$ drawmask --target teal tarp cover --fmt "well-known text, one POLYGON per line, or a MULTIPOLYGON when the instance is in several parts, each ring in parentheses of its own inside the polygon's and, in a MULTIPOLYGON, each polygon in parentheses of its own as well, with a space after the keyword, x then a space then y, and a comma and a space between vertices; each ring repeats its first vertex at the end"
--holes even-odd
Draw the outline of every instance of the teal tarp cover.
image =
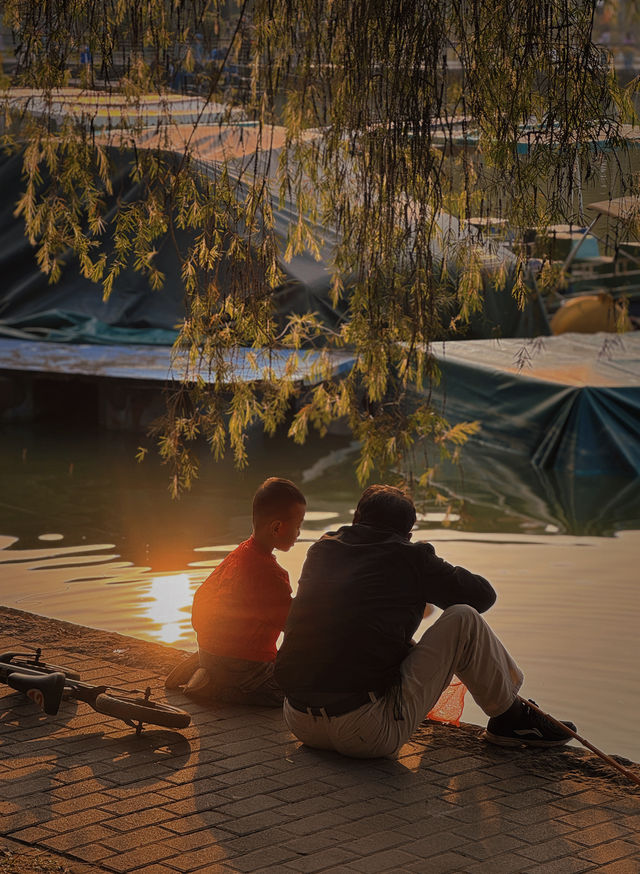
MULTIPOLYGON (((108 301, 103 301, 101 287, 82 277, 75 260, 70 254, 59 282, 51 285, 36 263, 35 250, 24 235, 24 222, 14 216, 15 206, 23 190, 21 153, 0 158, 0 180, 3 196, 0 206, 0 268, 2 275, 0 294, 0 335, 19 338, 79 343, 172 345, 185 312, 184 291, 180 276, 180 266, 172 243, 167 241, 159 249, 155 261, 166 277, 163 288, 151 290, 144 276, 130 268, 118 277, 108 301)), ((325 323, 334 328, 339 327, 346 305, 338 311, 332 307, 329 296, 330 278, 328 263, 336 235, 331 228, 321 228, 324 241, 319 262, 309 253, 303 253, 286 262, 282 258, 279 265, 287 278, 273 293, 275 309, 282 319, 294 313, 316 312, 325 323)), ((456 339, 500 336, 529 337, 548 333, 548 324, 541 303, 534 298, 521 311, 511 294, 509 282, 504 290, 496 291, 489 275, 484 275, 484 310, 474 315, 469 325, 457 327, 456 339)), ((131 156, 113 149, 112 196, 105 196, 108 206, 114 208, 117 200, 131 200, 141 195, 140 186, 130 178, 131 156)), ((284 252, 289 225, 295 215, 294 204, 280 204, 274 197, 275 230, 284 252)), ((449 321, 455 314, 443 314, 443 334, 447 335, 449 321)), ((178 240, 183 250, 190 242, 184 233, 178 240)), ((213 164, 204 171, 216 172, 213 164)), ((241 173, 243 165, 231 169, 241 173)))
MULTIPOLYGON (((3 196, 0 206, 0 269, 2 277, 0 292, 0 334, 11 337, 77 343, 171 345, 177 336, 177 326, 184 320, 185 302, 178 258, 171 242, 164 242, 156 257, 156 264, 166 277, 162 289, 151 290, 145 277, 131 268, 121 273, 108 300, 103 300, 101 286, 82 277, 74 258, 70 255, 59 282, 51 284, 39 268, 35 257, 36 251, 24 234, 24 222, 14 216, 14 209, 24 187, 21 177, 22 155, 17 154, 0 159, 0 184, 3 196)), ((330 305, 328 292, 330 281, 326 266, 309 255, 301 255, 282 265, 286 281, 273 292, 276 311, 282 315, 315 311, 326 321, 335 325, 341 316, 330 305)), ((114 150, 112 154, 114 169, 112 176, 113 196, 107 199, 108 204, 115 206, 116 199, 131 200, 140 196, 140 187, 130 179, 131 164, 125 156, 114 150)), ((276 217, 277 231, 284 240, 290 215, 285 208, 276 217)), ((178 241, 183 250, 187 247, 189 240, 184 232, 178 241)))
MULTIPOLYGON (((0 162, 0 184, 3 195, 0 207, 0 273, 2 280, 0 295, 0 332, 7 336, 52 340, 64 342, 172 344, 176 336, 175 326, 184 316, 183 294, 175 290, 180 287, 177 261, 168 247, 158 253, 157 264, 167 277, 164 287, 157 291, 151 291, 145 277, 130 268, 121 275, 108 301, 102 301, 102 287, 81 276, 76 264, 70 257, 59 282, 52 285, 38 267, 34 250, 24 233, 24 222, 14 216, 15 205, 24 186, 21 176, 22 155, 13 155, 0 162)), ((123 163, 113 175, 114 198, 130 198, 136 195, 136 188, 129 178, 127 165, 123 163)))
POLYGON ((443 344, 435 349, 442 375, 436 396, 450 422, 480 421, 481 429, 474 442, 508 453, 527 457, 535 467, 593 475, 614 472, 640 474, 640 331, 622 335, 601 334, 589 335, 570 334, 527 341, 512 339, 498 341, 484 340, 443 344))

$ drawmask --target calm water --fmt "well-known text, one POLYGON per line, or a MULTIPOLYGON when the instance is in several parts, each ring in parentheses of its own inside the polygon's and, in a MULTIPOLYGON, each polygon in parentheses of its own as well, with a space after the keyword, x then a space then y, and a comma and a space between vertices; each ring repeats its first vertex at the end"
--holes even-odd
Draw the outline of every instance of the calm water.
MULTIPOLYGON (((200 481, 189 495, 174 503, 167 494, 167 472, 153 458, 138 466, 134 457, 139 438, 37 426, 5 428, 0 443, 3 492, 0 497, 0 601, 6 605, 190 649, 196 647, 188 616, 194 589, 227 552, 250 533, 250 504, 253 491, 266 475, 286 475, 301 484, 308 498, 308 513, 300 540, 289 553, 278 555, 295 585, 307 548, 323 531, 348 522, 360 492, 352 472, 355 450, 348 440, 335 438, 300 448, 279 440, 266 441, 245 473, 205 460, 200 481)), ((640 761, 640 739, 635 728, 640 718, 639 646, 636 619, 640 605, 637 565, 640 554, 640 481, 575 479, 538 474, 526 465, 505 464, 505 458, 469 453, 461 469, 443 470, 439 483, 448 505, 423 506, 417 536, 432 541, 442 556, 486 575, 498 590, 499 600, 487 617, 526 672, 523 692, 554 713, 575 719, 581 732, 600 748, 640 761)), ((482 724, 483 715, 469 698, 464 719, 482 724)))

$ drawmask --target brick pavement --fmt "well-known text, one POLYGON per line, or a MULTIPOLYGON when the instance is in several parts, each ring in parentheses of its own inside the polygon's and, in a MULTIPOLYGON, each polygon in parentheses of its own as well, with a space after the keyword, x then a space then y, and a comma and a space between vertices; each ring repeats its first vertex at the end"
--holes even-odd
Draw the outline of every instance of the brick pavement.
MULTIPOLYGON (((279 711, 224 706, 206 707, 170 692, 170 701, 192 712, 192 725, 181 733, 148 727, 140 738, 120 721, 94 713, 87 705, 65 702, 56 717, 45 717, 25 698, 0 685, 0 836, 0 852, 56 855, 76 874, 143 871, 147 874, 222 874, 226 872, 406 872, 484 874, 547 874, 598 871, 608 874, 640 874, 640 791, 587 752, 573 749, 541 753, 505 750, 482 743, 477 727, 425 726, 396 760, 355 761, 302 748, 284 727, 279 711)), ((150 682, 160 701, 164 696, 160 671, 120 662, 113 650, 113 635, 105 635, 101 658, 64 630, 72 627, 58 622, 45 658, 79 669, 85 679, 140 687, 150 682)), ((28 630, 28 614, 21 614, 18 640, 15 625, 0 614, 0 651, 37 643, 28 630)), ((158 646, 148 645, 148 661, 157 660, 158 646)), ((146 645, 135 641, 135 651, 144 653, 146 645)))

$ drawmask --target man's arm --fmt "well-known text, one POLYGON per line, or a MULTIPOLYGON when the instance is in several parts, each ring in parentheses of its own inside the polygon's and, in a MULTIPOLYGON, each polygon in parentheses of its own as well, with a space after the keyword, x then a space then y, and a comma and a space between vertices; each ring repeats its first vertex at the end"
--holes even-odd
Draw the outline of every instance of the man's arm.
POLYGON ((415 544, 423 553, 423 570, 426 587, 427 602, 444 609, 455 604, 467 604, 481 613, 489 609, 496 601, 496 592, 488 581, 483 577, 459 566, 454 566, 436 555, 434 547, 427 543, 415 544))

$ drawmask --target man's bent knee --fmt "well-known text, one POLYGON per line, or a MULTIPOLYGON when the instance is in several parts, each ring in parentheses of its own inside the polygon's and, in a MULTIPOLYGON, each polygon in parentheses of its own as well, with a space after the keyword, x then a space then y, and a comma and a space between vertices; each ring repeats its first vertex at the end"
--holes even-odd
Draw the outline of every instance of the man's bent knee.
POLYGON ((456 604, 449 607, 444 610, 441 618, 457 618, 460 622, 475 623, 481 618, 480 615, 475 608, 465 604, 456 604))

